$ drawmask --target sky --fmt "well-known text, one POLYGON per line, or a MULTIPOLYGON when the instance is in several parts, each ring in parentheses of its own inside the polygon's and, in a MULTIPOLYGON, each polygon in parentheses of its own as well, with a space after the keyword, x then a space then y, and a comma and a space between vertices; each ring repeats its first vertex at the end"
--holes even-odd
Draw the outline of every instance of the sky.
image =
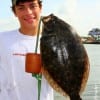
MULTIPOLYGON (((77 32, 80 36, 87 36, 89 31, 93 29, 94 28, 100 28, 100 0, 42 0, 43 2, 43 8, 41 16, 42 15, 48 15, 52 13, 54 14, 63 20, 71 25, 77 32)), ((0 3, 0 8, 3 8, 1 9, 0 10, 0 32, 10 30, 15 29, 19 27, 19 24, 17 19, 12 12, 10 6, 11 8, 11 0, 2 0, 2 3, 0 3)))

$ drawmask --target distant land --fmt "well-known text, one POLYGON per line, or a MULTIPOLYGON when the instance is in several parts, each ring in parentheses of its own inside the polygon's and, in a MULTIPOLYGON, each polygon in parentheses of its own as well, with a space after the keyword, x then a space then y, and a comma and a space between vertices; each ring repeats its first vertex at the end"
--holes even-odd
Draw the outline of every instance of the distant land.
POLYGON ((87 37, 83 36, 83 38, 81 35, 81 39, 83 43, 84 44, 100 44, 100 29, 98 28, 92 28, 94 29, 90 30, 87 37))
POLYGON ((81 37, 82 43, 85 44, 100 44, 100 40, 96 40, 95 38, 88 36, 86 37, 81 37))

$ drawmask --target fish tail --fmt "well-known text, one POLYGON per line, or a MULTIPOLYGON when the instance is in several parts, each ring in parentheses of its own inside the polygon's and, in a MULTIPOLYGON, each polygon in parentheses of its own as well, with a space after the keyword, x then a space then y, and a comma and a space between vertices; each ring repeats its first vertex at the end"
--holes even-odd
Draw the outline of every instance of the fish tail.
POLYGON ((82 99, 79 94, 71 94, 70 96, 70 100, 82 100, 82 99))

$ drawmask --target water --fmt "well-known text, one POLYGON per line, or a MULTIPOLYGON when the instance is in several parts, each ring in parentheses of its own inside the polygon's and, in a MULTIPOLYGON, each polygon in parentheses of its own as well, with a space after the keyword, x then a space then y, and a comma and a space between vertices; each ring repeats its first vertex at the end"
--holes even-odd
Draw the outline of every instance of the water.
MULTIPOLYGON (((81 96, 82 98, 82 100, 100 100, 100 77, 99 79, 100 75, 100 45, 99 44, 95 45, 97 44, 86 44, 84 45, 87 51, 89 57, 90 63, 90 73, 87 85, 85 90, 81 96)), ((65 98, 59 94, 55 92, 55 96, 54 97, 55 99, 53 100, 70 100, 65 98)))

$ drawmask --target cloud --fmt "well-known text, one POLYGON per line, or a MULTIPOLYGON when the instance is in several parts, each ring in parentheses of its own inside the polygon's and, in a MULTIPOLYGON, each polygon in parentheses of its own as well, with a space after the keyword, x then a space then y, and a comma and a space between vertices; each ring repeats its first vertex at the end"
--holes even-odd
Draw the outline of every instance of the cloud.
POLYGON ((19 25, 17 19, 13 17, 5 19, 0 19, 0 24, 1 28, 0 26, 0 32, 9 30, 14 29, 19 27, 19 25))
POLYGON ((77 5, 77 0, 67 0, 66 5, 65 5, 68 12, 68 14, 72 16, 76 14, 75 11, 76 13, 77 5))
POLYGON ((79 3, 79 0, 66 0, 66 3, 63 4, 64 9, 66 7, 65 11, 66 10, 63 16, 66 16, 66 21, 70 23, 77 31, 80 35, 87 35, 89 31, 93 28, 97 27, 100 28, 100 22, 99 17, 100 19, 100 12, 99 14, 100 10, 100 2, 99 0, 95 2, 91 3, 91 2, 86 3, 88 2, 80 1, 79 3))
MULTIPOLYGON (((85 0, 57 0, 59 1, 55 0, 43 0, 43 9, 42 13, 43 15, 47 15, 51 13, 54 13, 55 14, 70 24, 77 30, 80 35, 87 35, 89 30, 90 31, 93 28, 97 27, 100 28, 100 0, 94 0, 90 1, 90 0, 89 1, 85 0)), ((0 27, 0 31, 4 30, 8 30, 13 29, 19 26, 18 25, 18 24, 15 18, 7 18, 9 19, 4 19, 0 20, 0 26, 3 26, 1 27, 0 27)))

